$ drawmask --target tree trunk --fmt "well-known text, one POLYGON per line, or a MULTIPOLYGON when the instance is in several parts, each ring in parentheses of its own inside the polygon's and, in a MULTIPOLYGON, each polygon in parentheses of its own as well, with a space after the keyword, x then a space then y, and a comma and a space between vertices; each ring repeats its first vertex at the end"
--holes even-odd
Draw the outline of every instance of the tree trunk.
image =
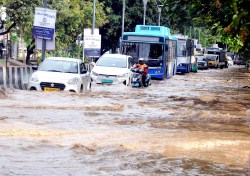
POLYGON ((35 40, 33 40, 30 45, 27 46, 27 51, 26 60, 26 64, 29 65, 30 65, 30 58, 33 53, 34 55, 35 44, 34 46, 35 40))

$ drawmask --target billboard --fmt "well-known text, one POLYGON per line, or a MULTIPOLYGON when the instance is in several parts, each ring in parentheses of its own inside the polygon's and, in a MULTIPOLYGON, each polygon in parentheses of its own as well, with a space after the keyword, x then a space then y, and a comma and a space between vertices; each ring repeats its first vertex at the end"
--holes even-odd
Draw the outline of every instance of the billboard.
POLYGON ((92 35, 90 29, 84 29, 84 53, 85 57, 100 57, 101 53, 101 35, 99 35, 99 31, 100 30, 96 29, 95 28, 94 35, 92 35))
POLYGON ((35 15, 33 28, 32 33, 33 37, 42 39, 53 40, 54 35, 55 31, 56 14, 56 10, 54 10, 43 8, 35 8, 35 15))

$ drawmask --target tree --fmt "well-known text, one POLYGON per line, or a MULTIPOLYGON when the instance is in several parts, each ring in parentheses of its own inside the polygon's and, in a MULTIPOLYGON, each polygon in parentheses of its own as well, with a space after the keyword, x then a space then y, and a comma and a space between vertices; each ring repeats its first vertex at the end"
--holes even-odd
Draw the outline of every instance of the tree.
POLYGON ((164 0, 164 6, 167 10, 167 14, 171 17, 171 25, 176 25, 181 31, 181 24, 184 26, 195 25, 195 19, 198 19, 204 23, 202 24, 201 22, 199 27, 202 27, 207 29, 211 29, 210 32, 211 34, 215 34, 219 32, 221 42, 227 43, 232 51, 249 50, 249 40, 250 36, 249 34, 250 30, 249 7, 248 0, 211 0, 177 0, 179 1, 171 0, 164 0))
MULTIPOLYGON (((100 28, 100 29, 102 36, 102 51, 103 53, 111 49, 114 51, 119 45, 122 29, 122 10, 123 0, 115 0, 117 1, 109 0, 102 0, 105 4, 107 11, 109 22, 100 28)), ((130 32, 135 30, 135 26, 138 24, 142 24, 143 22, 143 1, 141 0, 126 0, 126 6, 124 31, 126 32, 130 32)), ((157 25, 158 23, 158 14, 157 7, 155 1, 156 0, 148 0, 146 16, 146 24, 151 25, 157 25)))
MULTIPOLYGON (((92 2, 88 1, 76 0, 69 1, 67 0, 47 0, 47 6, 48 8, 57 10, 56 31, 56 51, 52 52, 55 54, 61 53, 59 51, 67 51, 72 52, 70 49, 76 46, 75 42, 79 34, 82 33, 84 28, 91 27, 92 15, 92 2)), ((35 41, 32 37, 32 32, 34 16, 35 7, 42 7, 42 0, 32 0, 34 1, 26 0, 7 0, 1 2, 7 9, 6 11, 9 17, 9 21, 16 25, 15 32, 23 37, 27 46, 27 50, 26 63, 29 64, 30 56, 33 52, 35 47, 35 41)), ((103 25, 108 22, 104 9, 104 4, 97 1, 96 6, 96 26, 99 27, 103 25)))

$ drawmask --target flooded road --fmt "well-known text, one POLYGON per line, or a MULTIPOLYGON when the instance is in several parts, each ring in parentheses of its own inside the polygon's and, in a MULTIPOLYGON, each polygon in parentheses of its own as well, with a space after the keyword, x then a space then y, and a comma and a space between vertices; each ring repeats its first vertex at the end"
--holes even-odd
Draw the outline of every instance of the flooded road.
POLYGON ((250 162, 250 88, 242 88, 247 85, 250 75, 241 67, 235 66, 229 69, 214 69, 201 71, 184 75, 178 75, 163 81, 154 79, 151 87, 143 89, 135 89, 121 85, 93 85, 91 92, 79 94, 60 92, 36 92, 16 90, 10 90, 6 92, 8 98, 0 99, 0 175, 118 175, 227 175, 248 175, 250 162))

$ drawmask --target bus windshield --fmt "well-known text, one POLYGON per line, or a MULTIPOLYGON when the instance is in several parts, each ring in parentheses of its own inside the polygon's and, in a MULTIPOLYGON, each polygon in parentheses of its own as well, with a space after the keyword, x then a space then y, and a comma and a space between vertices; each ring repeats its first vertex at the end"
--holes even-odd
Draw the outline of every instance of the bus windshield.
POLYGON ((145 59, 145 63, 150 67, 161 67, 163 63, 163 56, 162 58, 163 52, 163 44, 145 43, 144 43, 125 42, 123 44, 122 50, 122 54, 124 54, 132 56, 133 59, 132 64, 133 64, 137 63, 139 58, 143 58, 145 59))
POLYGON ((207 54, 206 59, 210 61, 214 61, 218 58, 217 57, 216 55, 208 55, 207 54))

